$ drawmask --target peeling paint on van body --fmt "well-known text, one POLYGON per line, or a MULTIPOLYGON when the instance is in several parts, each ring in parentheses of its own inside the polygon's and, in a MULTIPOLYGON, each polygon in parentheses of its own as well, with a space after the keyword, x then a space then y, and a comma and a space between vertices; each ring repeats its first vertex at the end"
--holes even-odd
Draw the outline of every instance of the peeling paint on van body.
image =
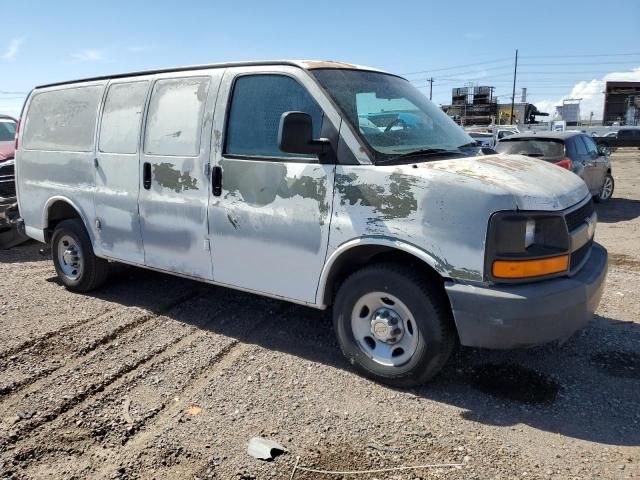
MULTIPOLYGON (((16 155, 18 198, 28 235, 44 242, 48 205, 61 198, 78 211, 89 233, 96 255, 321 308, 325 307, 324 287, 333 263, 356 244, 382 245, 406 251, 431 265, 442 277, 463 282, 483 282, 486 233, 490 216, 499 210, 563 210, 580 202, 590 194, 582 179, 554 165, 521 156, 497 155, 426 161, 403 165, 373 165, 366 149, 306 68, 361 68, 330 62, 268 62, 262 64, 237 64, 151 73, 130 78, 125 76, 82 84, 98 86, 102 91, 115 82, 148 80, 136 154, 104 156, 95 144, 92 151, 66 152, 19 148, 16 155), (304 87, 322 110, 334 151, 341 144, 352 158, 349 162, 322 164, 317 158, 275 157, 236 158, 224 152, 226 120, 235 77, 249 74, 280 74, 294 79, 304 87), (202 110, 200 120, 191 129, 173 125, 153 102, 154 85, 163 80, 172 80, 161 90, 165 95, 185 87, 180 95, 166 101, 180 110, 195 99, 202 110), (147 124, 162 125, 149 150, 145 147, 147 124), (211 186, 211 170, 222 173, 221 195, 214 196, 211 186), (176 151, 159 153, 165 139, 178 139, 176 151), (151 172, 150 185, 143 186, 142 172, 147 163, 151 172), (185 138, 193 139, 184 152, 185 138), (97 226, 109 227, 109 236, 97 226), (117 167, 126 160, 128 169, 117 167)), ((30 129, 29 97, 21 136, 30 129)), ((105 100, 88 109, 99 117, 105 100)), ((46 91, 75 88, 67 85, 47 87, 46 91)), ((83 102, 77 104, 67 115, 77 115, 83 102)), ((95 125, 97 140, 101 123, 95 125)))
POLYGON ((486 235, 489 218, 494 211, 519 209, 556 211, 570 207, 586 197, 588 193, 586 186, 577 176, 572 176, 553 165, 519 156, 482 156, 424 162, 398 166, 338 166, 337 171, 329 251, 329 256, 342 245, 357 238, 378 237, 405 242, 422 250, 432 267, 445 277, 467 281, 482 281, 486 235), (531 178, 545 178, 544 182, 532 184, 531 178))

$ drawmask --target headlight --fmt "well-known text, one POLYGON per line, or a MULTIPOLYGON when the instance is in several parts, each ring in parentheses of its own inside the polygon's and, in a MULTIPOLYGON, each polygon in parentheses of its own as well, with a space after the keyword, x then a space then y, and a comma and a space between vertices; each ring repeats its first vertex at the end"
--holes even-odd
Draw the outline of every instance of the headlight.
POLYGON ((533 245, 535 240, 535 226, 536 224, 534 219, 527 219, 526 223, 525 232, 525 249, 526 249, 533 245))
POLYGON ((567 271, 569 267, 569 236, 564 218, 560 215, 547 212, 497 212, 490 219, 487 237, 485 270, 489 280, 501 281, 508 280, 523 280, 539 277, 543 277, 567 271))

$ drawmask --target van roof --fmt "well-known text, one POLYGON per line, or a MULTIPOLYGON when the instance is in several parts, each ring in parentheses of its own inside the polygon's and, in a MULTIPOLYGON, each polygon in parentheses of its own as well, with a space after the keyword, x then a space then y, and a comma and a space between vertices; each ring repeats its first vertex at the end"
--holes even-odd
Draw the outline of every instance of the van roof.
POLYGON ((351 69, 387 73, 381 70, 364 66, 353 64, 329 60, 271 60, 269 61, 249 61, 218 63, 187 66, 150 70, 138 71, 93 77, 72 80, 40 85, 35 88, 43 88, 85 82, 155 74, 177 72, 215 68, 220 68, 244 66, 288 65, 308 70, 321 69, 351 69))

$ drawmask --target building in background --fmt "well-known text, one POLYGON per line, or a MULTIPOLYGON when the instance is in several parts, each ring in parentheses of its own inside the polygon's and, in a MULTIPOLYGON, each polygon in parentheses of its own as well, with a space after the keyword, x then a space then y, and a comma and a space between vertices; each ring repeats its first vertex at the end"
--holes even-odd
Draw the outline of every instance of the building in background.
POLYGON ((563 100, 562 105, 556 106, 556 112, 554 118, 556 120, 560 120, 565 121, 567 126, 575 126, 579 124, 580 120, 580 103, 581 99, 574 99, 571 98, 563 100))
POLYGON ((493 94, 495 87, 489 86, 468 86, 452 89, 452 104, 442 106, 443 111, 461 125, 483 125, 498 124, 505 125, 510 124, 519 125, 536 123, 535 116, 548 116, 548 113, 540 112, 533 104, 526 102, 526 88, 522 89, 521 101, 514 104, 512 122, 511 115, 511 102, 505 103, 498 103, 498 99, 493 94))
POLYGON ((608 81, 605 86, 604 99, 603 119, 604 125, 610 125, 617 121, 621 125, 640 125, 640 82, 632 82, 608 81))

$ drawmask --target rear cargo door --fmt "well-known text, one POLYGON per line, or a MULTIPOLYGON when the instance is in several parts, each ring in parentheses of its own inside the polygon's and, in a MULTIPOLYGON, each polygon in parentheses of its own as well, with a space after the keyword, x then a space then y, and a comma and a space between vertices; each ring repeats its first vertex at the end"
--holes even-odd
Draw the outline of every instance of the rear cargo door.
POLYGON ((181 75, 159 76, 153 84, 145 121, 141 160, 139 205, 141 218, 141 230, 144 247, 144 262, 146 266, 205 279, 212 279, 212 272, 208 234, 208 207, 209 185, 208 178, 213 108, 222 72, 214 71, 191 71, 181 75))

